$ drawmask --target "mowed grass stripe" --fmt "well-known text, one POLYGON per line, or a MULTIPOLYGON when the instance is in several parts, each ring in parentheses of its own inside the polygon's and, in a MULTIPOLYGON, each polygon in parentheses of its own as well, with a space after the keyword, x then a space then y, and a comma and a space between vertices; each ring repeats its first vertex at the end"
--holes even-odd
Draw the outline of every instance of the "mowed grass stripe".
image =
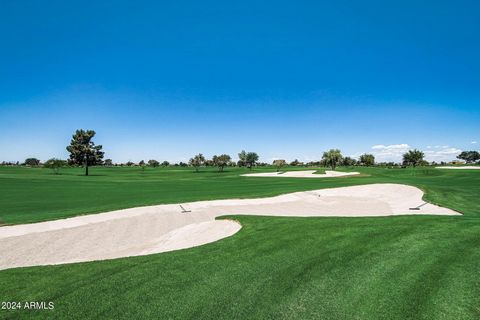
MULTIPOLYGON (((3 286, 2 295, 11 299, 26 299, 56 301, 55 316, 62 318, 73 315, 77 318, 149 318, 269 318, 300 319, 310 318, 347 319, 401 319, 412 318, 435 319, 473 319, 479 314, 474 304, 479 294, 478 265, 480 254, 476 249, 480 244, 480 225, 466 223, 459 217, 330 218, 236 217, 244 227, 237 235, 202 247, 156 255, 79 264, 7 270, 0 273, 3 286)), ((36 312, 29 315, 41 318, 43 313, 36 312)), ((13 317, 26 313, 7 313, 13 317)))
MULTIPOLYGON (((261 195, 352 184, 384 182, 403 183, 418 186, 426 192, 426 199, 464 213, 464 217, 410 216, 367 218, 303 218, 234 216, 243 226, 239 233, 217 242, 195 248, 148 256, 66 265, 12 269, 0 271, 0 298, 4 301, 55 301, 55 311, 0 311, 1 318, 101 318, 130 319, 134 318, 259 319, 480 319, 480 206, 477 198, 480 193, 480 175, 476 172, 439 172, 435 169, 418 169, 414 176, 410 170, 369 168, 354 168, 369 176, 344 179, 246 179, 239 177, 237 169, 222 175, 210 171, 190 178, 194 173, 182 170, 162 171, 163 182, 179 193, 184 184, 176 180, 191 179, 204 188, 186 190, 178 199, 193 197, 232 197, 251 194, 261 195)), ((100 192, 113 199, 123 195, 123 191, 110 189, 109 185, 124 184, 125 177, 132 168, 126 168, 119 183, 114 176, 95 177, 105 189, 100 192)), ((148 181, 136 183, 140 190, 158 190, 155 173, 148 181)), ((44 211, 52 210, 55 200, 44 192, 44 211)), ((83 204, 79 207, 73 207, 72 214, 78 214, 90 207, 83 204)), ((61 179, 50 176, 47 172, 38 171, 48 179, 61 179)), ((30 203, 27 199, 23 215, 28 213, 30 203)), ((73 184, 78 181, 72 170, 73 184)), ((8 206, 16 207, 2 199, 8 206)), ((64 203, 57 204, 59 210, 64 203)))

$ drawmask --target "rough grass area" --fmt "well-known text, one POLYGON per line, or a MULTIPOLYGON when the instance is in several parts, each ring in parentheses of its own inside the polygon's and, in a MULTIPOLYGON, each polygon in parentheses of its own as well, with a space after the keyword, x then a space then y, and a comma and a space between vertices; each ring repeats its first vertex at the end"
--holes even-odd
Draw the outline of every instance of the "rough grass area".
POLYGON ((154 255, 105 261, 54 266, 22 268, 0 271, 0 301, 54 301, 55 310, 0 311, 0 318, 119 319, 173 318, 218 319, 480 319, 480 188, 480 172, 430 169, 418 169, 413 176, 411 170, 367 168, 354 168, 369 176, 335 179, 269 179, 238 177, 243 171, 233 170, 220 174, 210 171, 197 174, 188 171, 168 169, 142 173, 135 168, 94 169, 98 176, 88 178, 77 176, 80 171, 72 170, 57 178, 40 169, 7 169, 0 176, 2 219, 11 222, 26 221, 26 217, 57 218, 71 200, 69 215, 93 211, 115 198, 123 206, 211 198, 265 196, 286 192, 365 183, 386 182, 403 183, 417 186, 424 190, 429 201, 463 212, 465 216, 410 216, 367 218, 303 218, 234 216, 244 226, 237 235, 200 247, 154 255), (75 188, 84 196, 99 192, 102 196, 92 196, 92 200, 75 201, 75 188), (50 188, 57 190, 65 189, 62 198, 50 188), (192 182, 197 188, 182 189, 192 182), (161 189, 163 196, 154 197, 161 189), (139 197, 129 196, 127 190, 139 197))

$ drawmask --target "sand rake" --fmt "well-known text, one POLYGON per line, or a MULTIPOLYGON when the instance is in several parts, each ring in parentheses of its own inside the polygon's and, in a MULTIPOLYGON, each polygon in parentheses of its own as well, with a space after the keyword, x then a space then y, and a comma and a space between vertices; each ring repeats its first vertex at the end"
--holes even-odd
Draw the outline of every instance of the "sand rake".
POLYGON ((421 208, 422 207, 428 203, 426 202, 424 202, 424 203, 416 207, 410 208, 408 209, 411 210, 420 210, 421 208))
POLYGON ((182 211, 180 212, 183 213, 187 213, 191 212, 191 210, 187 210, 181 205, 179 205, 182 211))

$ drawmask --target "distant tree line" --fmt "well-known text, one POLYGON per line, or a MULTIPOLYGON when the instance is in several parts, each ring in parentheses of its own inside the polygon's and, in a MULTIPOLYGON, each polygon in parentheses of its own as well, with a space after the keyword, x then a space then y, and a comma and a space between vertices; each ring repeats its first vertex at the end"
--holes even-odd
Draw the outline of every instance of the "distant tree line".
MULTIPOLYGON (((173 166, 180 167, 193 167, 197 173, 203 167, 217 167, 220 172, 224 171, 225 167, 244 167, 250 170, 257 166, 274 166, 278 171, 287 166, 317 166, 328 167, 335 171, 337 166, 351 166, 412 167, 447 164, 443 162, 428 162, 424 159, 425 155, 422 151, 416 149, 410 150, 403 154, 401 163, 389 162, 375 162, 375 155, 366 153, 361 155, 357 159, 347 156, 343 156, 339 149, 331 149, 324 152, 321 159, 317 161, 302 162, 297 159, 289 163, 282 159, 276 159, 270 164, 259 162, 259 155, 255 152, 248 152, 244 150, 238 153, 238 161, 234 161, 231 156, 227 154, 213 155, 211 159, 207 159, 202 153, 195 155, 187 162, 170 163, 169 161, 160 161, 153 159, 146 161, 142 160, 137 163, 130 161, 123 163, 115 163, 110 159, 104 159, 103 145, 96 145, 92 139, 96 136, 96 131, 79 129, 72 136, 70 143, 66 148, 70 155, 68 160, 52 158, 42 163, 39 159, 32 157, 25 159, 24 163, 16 162, 0 162, 1 166, 27 166, 34 167, 41 166, 51 169, 54 174, 59 174, 62 167, 71 166, 80 166, 85 168, 85 175, 89 175, 89 166, 125 166, 129 167, 138 166, 144 171, 147 166, 152 168, 173 166)), ((468 164, 480 163, 480 153, 476 151, 463 151, 456 157, 468 164)))
MULTIPOLYGON (((115 163, 110 159, 101 160, 103 155, 97 147, 89 155, 88 166, 125 167, 140 167, 143 169, 150 167, 154 168, 171 166, 178 167, 192 167, 198 172, 201 167, 218 167, 219 171, 223 171, 225 167, 244 167, 251 170, 253 167, 272 166, 276 167, 278 171, 285 166, 328 167, 334 170, 338 166, 348 167, 355 166, 367 166, 388 167, 425 166, 446 165, 446 162, 429 162, 424 159, 424 153, 416 149, 407 151, 402 157, 402 162, 376 162, 373 154, 363 154, 356 159, 348 156, 343 156, 340 150, 336 149, 325 151, 320 161, 300 162, 297 158, 289 163, 285 160, 281 159, 276 159, 270 164, 258 161, 259 157, 257 153, 243 151, 239 153, 239 159, 236 163, 228 154, 215 155, 210 159, 205 158, 204 154, 198 154, 191 158, 188 163, 184 162, 173 163, 151 159, 146 162, 142 160, 137 163, 130 161, 123 163, 115 163)), ((38 158, 26 158, 23 163, 17 162, 8 162, 4 161, 0 163, 1 166, 25 166, 36 167, 41 166, 52 169, 55 174, 59 174, 60 168, 68 166, 83 166, 88 174, 88 169, 85 164, 81 159, 85 159, 85 155, 81 156, 73 154, 69 160, 65 160, 54 158, 48 160, 43 163, 38 158)), ((468 164, 478 163, 480 159, 480 154, 476 151, 465 151, 456 157, 468 164)))
POLYGON ((247 152, 243 149, 238 155, 239 160, 237 162, 233 161, 230 155, 226 154, 215 155, 210 159, 206 159, 203 154, 200 153, 196 155, 189 160, 188 165, 194 167, 197 173, 202 166, 209 167, 218 167, 219 171, 223 172, 225 167, 230 166, 246 167, 251 170, 254 166, 259 165, 258 161, 259 157, 257 153, 253 152, 247 152))
MULTIPOLYGON (((318 164, 322 166, 329 167, 333 170, 339 165, 346 166, 377 166, 382 164, 376 164, 374 155, 365 153, 360 156, 358 160, 356 160, 350 157, 343 157, 339 149, 331 149, 323 153, 322 160, 318 164)), ((402 166, 411 166, 415 167, 418 166, 429 165, 429 163, 424 160, 424 154, 421 150, 414 149, 406 152, 402 157, 403 159, 402 166)), ((400 164, 390 163, 381 163, 384 165, 388 165, 395 166, 400 164)))

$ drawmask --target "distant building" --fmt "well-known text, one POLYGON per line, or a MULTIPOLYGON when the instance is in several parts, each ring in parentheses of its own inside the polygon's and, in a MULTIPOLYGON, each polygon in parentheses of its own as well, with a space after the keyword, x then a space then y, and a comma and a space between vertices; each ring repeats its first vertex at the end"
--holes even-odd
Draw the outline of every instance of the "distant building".
POLYGON ((448 164, 457 165, 461 165, 466 163, 465 161, 461 160, 454 160, 452 161, 448 164))

